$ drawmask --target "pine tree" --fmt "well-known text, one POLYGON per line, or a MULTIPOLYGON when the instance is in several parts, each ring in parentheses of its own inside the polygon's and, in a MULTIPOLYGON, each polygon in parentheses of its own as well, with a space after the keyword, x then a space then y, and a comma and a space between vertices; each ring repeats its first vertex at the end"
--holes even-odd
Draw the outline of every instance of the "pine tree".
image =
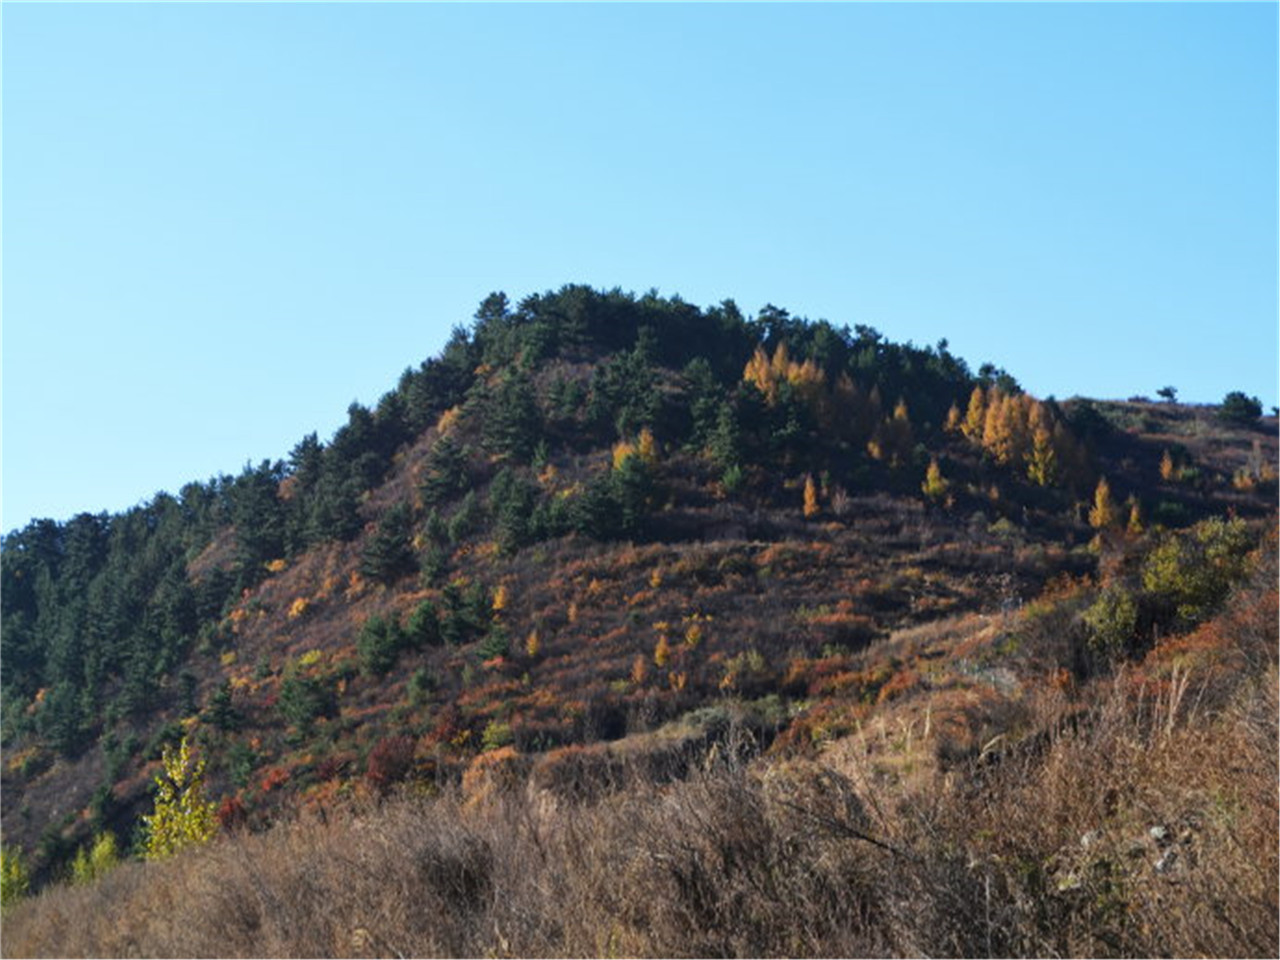
POLYGON ((419 489, 424 505, 429 506, 440 504, 466 492, 469 482, 466 457, 462 447, 452 435, 444 435, 436 442, 426 460, 424 473, 419 489))
POLYGON ((394 506, 385 514, 374 533, 366 543, 362 551, 359 570, 362 575, 385 584, 391 584, 400 577, 413 571, 416 561, 410 541, 411 525, 411 514, 407 504, 402 503, 394 506))

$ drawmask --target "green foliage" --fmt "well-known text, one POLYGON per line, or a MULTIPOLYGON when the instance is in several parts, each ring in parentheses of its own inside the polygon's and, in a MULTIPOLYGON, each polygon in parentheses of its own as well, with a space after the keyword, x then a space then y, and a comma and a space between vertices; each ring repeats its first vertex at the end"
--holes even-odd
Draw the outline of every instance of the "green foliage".
POLYGON ((1244 425, 1250 425, 1256 422, 1262 413, 1262 405, 1258 398, 1249 396, 1241 391, 1232 391, 1225 396, 1219 409, 1218 414, 1223 421, 1244 425))
POLYGON ((598 369, 592 380, 587 405, 587 415, 590 422, 606 431, 611 426, 620 437, 634 436, 643 427, 655 425, 660 409, 660 395, 653 389, 654 373, 651 361, 654 350, 651 331, 647 337, 642 329, 634 349, 620 352, 598 369))
POLYGON ((115 835, 108 830, 96 835, 88 847, 81 847, 72 863, 72 881, 77 884, 86 884, 99 879, 116 866, 120 860, 115 835))
POLYGON ((411 511, 407 504, 399 503, 388 510, 362 549, 359 569, 362 575, 385 584, 390 584, 405 575, 413 571, 416 561, 411 544, 411 511))
POLYGON ((404 646, 406 637, 395 617, 385 617, 376 615, 366 620, 361 629, 357 642, 357 649, 361 671, 370 676, 381 676, 387 673, 395 664, 401 650, 404 646))
POLYGON ((407 693, 410 704, 415 707, 421 706, 428 702, 431 693, 436 685, 433 675, 425 668, 419 668, 410 676, 407 686, 407 693))
POLYGON ((1174 609, 1178 617, 1189 623, 1201 622, 1213 613, 1225 598, 1232 585, 1240 580, 1246 569, 1246 557, 1254 542, 1243 520, 1212 518, 1197 524, 1186 533, 1167 535, 1151 552, 1143 565, 1142 578, 1144 588, 1174 609))
POLYGON ((0 908, 8 908, 27 894, 30 886, 30 875, 22 852, 17 847, 0 846, 0 908))
POLYGON ((715 427, 711 432, 709 440, 709 451, 713 462, 723 470, 742 466, 743 450, 742 431, 734 408, 729 402, 723 402, 719 405, 716 415, 715 427))
POLYGON ((496 522, 498 547, 504 554, 511 555, 524 546, 534 541, 538 532, 533 523, 535 506, 538 498, 538 490, 535 484, 526 477, 508 468, 504 468, 495 477, 490 488, 490 512, 496 522))
POLYGON ((431 506, 444 503, 466 492, 470 482, 466 454, 461 445, 453 436, 447 434, 438 440, 427 457, 423 477, 419 489, 424 505, 431 506))
POLYGON ((234 706, 231 684, 229 679, 223 681, 210 699, 209 704, 204 713, 204 719, 218 730, 229 732, 238 729, 243 719, 234 706))
POLYGON ((423 600, 414 609, 406 622, 404 630, 405 640, 408 645, 416 649, 420 649, 439 645, 442 641, 439 618, 435 604, 428 600, 423 600))
POLYGON ((499 623, 494 623, 490 627, 477 651, 478 656, 483 660, 489 660, 498 657, 504 657, 508 655, 510 647, 509 637, 505 627, 499 623))
POLYGON ((721 479, 721 483, 726 493, 731 496, 741 489, 745 481, 745 475, 742 467, 737 464, 733 464, 724 470, 721 479))
POLYGON ((626 537, 638 537, 644 532, 645 520, 649 512, 654 492, 654 483, 651 466, 643 456, 632 455, 624 458, 611 475, 612 495, 617 504, 619 532, 626 537))
POLYGON ((305 733, 316 719, 332 715, 336 710, 336 700, 332 683, 322 677, 305 675, 298 668, 296 664, 290 663, 286 668, 281 682, 278 701, 278 707, 285 721, 305 733))
POLYGON ((499 384, 486 403, 484 424, 484 438, 486 447, 499 455, 524 463, 528 462, 541 436, 541 416, 530 381, 523 373, 509 373, 499 384))
POLYGON ((514 743, 514 735, 510 724, 494 719, 487 724, 482 734, 482 749, 489 752, 514 743))
POLYGON ((1138 618, 1138 606, 1131 592, 1119 585, 1110 585, 1101 592, 1094 604, 1085 611, 1083 618, 1089 630, 1089 644, 1095 652, 1108 659, 1118 658, 1127 651, 1134 639, 1138 618))
POLYGON ((176 750, 166 745, 162 757, 163 773, 155 778, 157 789, 154 812, 142 817, 145 831, 144 856, 148 859, 164 859, 187 847, 206 843, 216 832, 215 804, 204 799, 204 759, 194 757, 185 736, 176 750))
POLYGON ((448 522, 447 528, 449 539, 455 544, 461 542, 478 530, 483 519, 484 514, 474 490, 470 490, 466 495, 458 508, 448 522))

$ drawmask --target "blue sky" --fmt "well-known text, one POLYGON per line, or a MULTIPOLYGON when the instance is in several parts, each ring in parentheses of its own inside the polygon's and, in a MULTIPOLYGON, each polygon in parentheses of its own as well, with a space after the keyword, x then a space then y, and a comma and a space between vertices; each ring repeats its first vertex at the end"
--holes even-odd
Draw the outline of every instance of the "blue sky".
POLYGON ((331 435, 353 399, 372 405, 406 367, 433 355, 492 289, 516 298, 571 282, 669 294, 706 306, 731 296, 750 314, 770 301, 800 316, 874 325, 895 340, 948 341, 961 357, 1004 365, 1036 395, 1123 397, 1175 384, 1185 400, 1215 402, 1235 388, 1277 403, 1277 6, 1273 4, 860 4, 3 4, 3 529, 40 517, 126 508, 156 493, 287 452, 308 431, 331 435))

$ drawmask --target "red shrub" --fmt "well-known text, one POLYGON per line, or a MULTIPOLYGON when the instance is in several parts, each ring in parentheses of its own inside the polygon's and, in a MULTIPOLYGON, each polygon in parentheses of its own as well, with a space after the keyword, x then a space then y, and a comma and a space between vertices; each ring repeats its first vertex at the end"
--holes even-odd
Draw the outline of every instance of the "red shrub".
POLYGON ((217 819, 223 831, 230 831, 244 826, 248 818, 248 812, 243 802, 238 795, 228 795, 223 798, 216 812, 217 819))
POLYGON ((365 776, 368 783, 381 794, 385 794, 394 784, 404 779, 412 767, 415 748, 415 738, 404 735, 385 738, 375 745, 369 755, 365 776))

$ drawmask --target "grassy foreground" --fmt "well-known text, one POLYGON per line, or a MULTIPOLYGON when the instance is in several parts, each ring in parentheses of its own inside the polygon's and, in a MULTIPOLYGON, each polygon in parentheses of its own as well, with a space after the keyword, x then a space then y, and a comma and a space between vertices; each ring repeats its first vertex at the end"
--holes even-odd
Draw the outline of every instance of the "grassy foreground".
POLYGON ((1272 655, 1258 672, 1238 671, 1228 688, 1134 699, 1123 675, 1086 692, 1094 705, 1083 714, 1047 693, 1035 704, 1041 734, 946 770, 928 737, 919 737, 895 776, 875 762, 877 732, 848 737, 817 759, 743 759, 730 739, 695 775, 672 785, 638 781, 596 800, 570 800, 497 777, 430 797, 405 795, 297 820, 263 833, 234 833, 166 863, 125 863, 92 886, 53 888, 9 911, 2 931, 5 956, 820 955, 1170 955, 1267 956, 1277 950, 1276 665, 1272 655))

